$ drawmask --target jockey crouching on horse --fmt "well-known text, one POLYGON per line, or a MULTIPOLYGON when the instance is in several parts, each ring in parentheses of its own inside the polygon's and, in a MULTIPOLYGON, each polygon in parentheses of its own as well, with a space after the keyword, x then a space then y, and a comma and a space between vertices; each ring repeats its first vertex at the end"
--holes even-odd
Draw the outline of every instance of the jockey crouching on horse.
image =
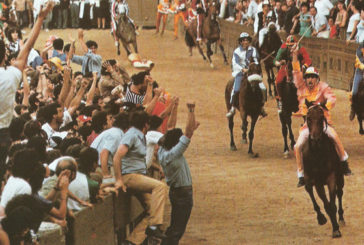
POLYGON ((360 83, 364 77, 364 42, 360 44, 356 51, 355 70, 355 71, 352 88, 350 100, 351 104, 351 110, 349 118, 351 121, 353 120, 355 116, 355 112, 353 107, 352 100, 357 94, 358 92, 360 83))
POLYGON ((115 46, 118 46, 118 39, 116 33, 116 31, 118 27, 118 18, 119 16, 124 14, 127 18, 130 23, 133 24, 135 31, 135 32, 137 35, 139 34, 133 20, 130 18, 129 13, 129 8, 127 3, 126 0, 113 0, 111 7, 111 16, 112 14, 111 22, 111 26, 113 35, 115 42, 115 46))
MULTIPOLYGON (((197 36, 196 41, 200 43, 202 39, 202 28, 205 12, 206 14, 207 8, 206 0, 192 0, 191 5, 191 9, 193 10, 189 13, 194 15, 197 16, 197 36)), ((193 19, 193 17, 190 18, 193 19)))
MULTIPOLYGON (((293 74, 289 74, 290 67, 289 66, 292 59, 291 48, 295 45, 297 45, 297 39, 293 34, 287 37, 285 44, 284 42, 278 51, 276 56, 273 62, 275 66, 280 66, 276 79, 276 83, 278 106, 278 112, 280 113, 282 109, 282 104, 281 100, 282 92, 282 88, 281 84, 284 80, 284 78, 287 78, 287 82, 291 82, 289 78, 293 74)), ((312 62, 310 58, 308 53, 304 47, 298 44, 298 58, 300 65, 304 70, 311 65, 312 62)))
MULTIPOLYGON (((295 85, 297 88, 297 92, 299 103, 299 110, 297 115, 305 116, 308 110, 306 102, 314 104, 321 104, 328 109, 323 111, 328 124, 325 132, 329 138, 333 140, 337 153, 342 163, 343 174, 348 175, 352 173, 348 165, 347 158, 348 160, 348 155, 345 151, 343 146, 335 130, 331 125, 330 111, 334 106, 336 101, 336 97, 327 83, 320 81, 319 72, 312 66, 308 67, 303 75, 298 57, 299 53, 299 48, 292 47, 294 48, 292 61, 293 73, 293 78, 295 85)), ((301 128, 299 136, 295 145, 295 152, 298 171, 297 172, 299 180, 297 187, 300 187, 304 185, 303 161, 302 156, 302 147, 309 137, 309 130, 306 122, 301 128)))
MULTIPOLYGON (((248 33, 244 32, 240 34, 238 41, 240 46, 234 50, 233 55, 232 62, 232 66, 233 70, 232 75, 234 78, 234 84, 231 97, 230 102, 232 106, 230 111, 226 115, 228 118, 234 115, 236 110, 235 106, 239 99, 239 93, 243 77, 248 70, 249 65, 251 61, 259 65, 259 56, 257 51, 251 44, 252 39, 248 33)), ((262 104, 264 105, 267 97, 267 90, 262 80, 261 79, 259 86, 263 94, 262 98, 263 98, 262 104)), ((263 117, 267 116, 267 114, 262 106, 261 116, 263 117)))

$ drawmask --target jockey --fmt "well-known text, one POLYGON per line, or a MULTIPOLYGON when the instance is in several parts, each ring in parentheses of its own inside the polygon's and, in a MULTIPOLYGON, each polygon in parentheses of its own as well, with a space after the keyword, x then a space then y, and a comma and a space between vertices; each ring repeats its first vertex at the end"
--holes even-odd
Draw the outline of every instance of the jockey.
POLYGON ((353 82, 351 97, 350 99, 351 103, 351 110, 349 118, 351 120, 353 120, 355 116, 355 112, 353 108, 352 102, 352 98, 358 93, 359 85, 364 76, 363 77, 364 73, 364 42, 360 44, 356 51, 355 72, 353 82))
POLYGON ((199 42, 201 42, 202 32, 202 27, 204 16, 204 15, 207 11, 207 5, 206 0, 192 0, 191 5, 192 13, 196 16, 197 14, 197 37, 196 41, 199 42))
MULTIPOLYGON (((234 84, 231 96, 230 102, 232 106, 230 111, 226 115, 228 118, 234 115, 236 109, 234 106, 238 100, 241 83, 243 76, 248 70, 249 65, 252 58, 254 63, 259 64, 259 55, 257 51, 251 44, 252 39, 248 33, 242 32, 238 40, 240 46, 234 50, 233 55, 232 62, 232 66, 233 70, 232 75, 234 78, 234 84)), ((267 95, 266 94, 267 91, 262 80, 259 84, 260 89, 262 90, 263 96, 263 104, 265 103, 267 95)), ((267 116, 267 115, 263 107, 261 113, 263 117, 267 116)))
MULTIPOLYGON (((297 92, 299 103, 299 110, 298 115, 305 116, 307 113, 308 109, 305 102, 310 102, 314 104, 321 104, 326 106, 327 110, 325 110, 325 117, 328 123, 326 130, 324 131, 330 139, 334 142, 337 153, 343 165, 343 170, 345 175, 350 175, 351 171, 348 165, 347 158, 348 160, 348 155, 345 151, 343 146, 336 132, 332 126, 330 115, 330 111, 334 106, 336 101, 336 97, 327 83, 320 81, 319 72, 312 66, 307 68, 304 74, 300 71, 301 67, 297 57, 299 53, 298 47, 293 53, 293 58, 292 62, 293 72, 293 80, 297 88, 297 92)), ((306 122, 301 128, 299 136, 295 145, 295 151, 297 166, 297 172, 299 180, 297 187, 301 187, 305 184, 304 182, 302 152, 302 148, 304 144, 308 139, 309 135, 309 130, 306 122)))
POLYGON ((117 20, 118 15, 125 14, 127 17, 130 23, 132 23, 135 29, 135 32, 138 36, 138 32, 136 31, 136 27, 133 20, 130 18, 129 13, 129 8, 127 3, 126 0, 113 0, 111 7, 111 25, 114 38, 115 42, 115 46, 118 46, 118 40, 116 35, 117 25, 118 25, 117 20))
MULTIPOLYGON (((288 61, 291 61, 291 48, 292 46, 297 44, 297 40, 295 36, 290 34, 287 38, 285 43, 283 43, 278 51, 276 56, 272 63, 276 65, 276 66, 280 66, 276 79, 276 84, 278 104, 278 111, 280 112, 282 109, 281 97, 282 93, 282 88, 280 85, 284 80, 284 78, 288 76, 288 69, 287 65, 288 61)), ((298 58, 301 66, 303 66, 305 70, 309 65, 310 67, 312 62, 310 58, 308 53, 304 47, 299 44, 298 45, 298 58)))

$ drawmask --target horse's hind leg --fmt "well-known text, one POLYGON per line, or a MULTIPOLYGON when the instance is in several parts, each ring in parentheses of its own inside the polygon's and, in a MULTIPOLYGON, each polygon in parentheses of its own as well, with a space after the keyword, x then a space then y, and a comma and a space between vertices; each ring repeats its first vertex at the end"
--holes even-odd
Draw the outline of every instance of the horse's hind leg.
POLYGON ((292 129, 292 124, 291 115, 288 115, 287 118, 287 122, 289 133, 289 135, 291 143, 291 150, 293 150, 296 143, 295 140, 294 135, 292 129))
POLYGON ((305 189, 309 195, 313 204, 313 207, 317 215, 317 220, 319 225, 323 225, 326 224, 327 220, 325 216, 324 216, 320 210, 320 208, 316 201, 316 200, 313 193, 313 189, 312 185, 305 185, 305 189))
POLYGON ((206 61, 206 56, 205 56, 201 47, 200 44, 197 44, 197 47, 199 52, 205 61, 206 61))
POLYGON ((341 237, 341 232, 340 234, 339 226, 337 222, 336 215, 337 208, 335 203, 336 199, 336 195, 335 190, 336 192, 335 180, 332 178, 330 178, 334 180, 329 180, 328 187, 330 198, 330 203, 328 200, 326 196, 325 190, 323 185, 315 185, 317 193, 323 202, 326 213, 329 215, 332 225, 333 232, 331 237, 336 238, 341 237))
POLYGON ((231 151, 235 151, 237 150, 234 140, 233 130, 234 126, 234 116, 231 116, 228 120, 229 129, 230 133, 230 149, 231 151))
POLYGON ((284 151, 283 149, 284 154, 285 158, 287 154, 287 158, 288 156, 289 150, 287 138, 288 132, 287 128, 287 124, 285 118, 284 112, 280 112, 282 113, 279 113, 279 117, 281 124, 282 135, 284 140, 284 151))
POLYGON ((211 57, 213 53, 211 49, 211 42, 208 40, 206 44, 207 48, 207 52, 206 52, 208 60, 212 69, 214 66, 212 62, 211 57))
POLYGON ((343 186, 344 188, 344 178, 342 174, 337 180, 337 191, 338 203, 339 207, 338 209, 339 221, 340 225, 344 226, 345 225, 345 221, 343 216, 344 212, 342 206, 343 186))
POLYGON ((217 44, 218 44, 219 47, 224 59, 224 64, 227 65, 228 65, 227 57, 226 56, 223 45, 222 44, 221 39, 219 39, 217 44))

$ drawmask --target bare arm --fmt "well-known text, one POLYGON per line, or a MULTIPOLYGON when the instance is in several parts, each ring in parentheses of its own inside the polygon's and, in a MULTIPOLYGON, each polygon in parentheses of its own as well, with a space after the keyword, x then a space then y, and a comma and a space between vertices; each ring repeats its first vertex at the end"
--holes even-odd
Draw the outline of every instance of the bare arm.
POLYGON ((82 49, 84 52, 88 52, 88 49, 84 40, 84 36, 83 29, 79 29, 78 32, 78 39, 81 45, 82 49))
POLYGON ((60 206, 58 209, 54 208, 51 209, 50 214, 57 218, 62 219, 63 219, 66 217, 67 207, 68 185, 69 187, 69 177, 66 175, 62 175, 59 182, 59 188, 61 189, 60 206))
POLYGON ((30 89, 27 77, 27 73, 28 69, 24 69, 23 72, 23 97, 22 104, 27 106, 29 105, 29 101, 30 89))
POLYGON ((92 105, 92 102, 95 94, 97 79, 97 72, 93 72, 93 79, 92 84, 88 93, 87 92, 86 106, 91 105, 92 105))
POLYGON ((360 21, 355 21, 354 24, 354 26, 351 33, 349 40, 351 40, 354 36, 355 33, 356 35, 357 26, 359 22, 360 21))
POLYGON ((75 39, 71 37, 73 36, 69 35, 69 38, 71 42, 70 50, 68 55, 67 58, 67 66, 70 66, 71 60, 73 57, 75 50, 75 39))
POLYGON ((86 91, 88 85, 88 81, 87 80, 83 80, 81 84, 81 86, 73 100, 71 102, 69 107, 68 108, 68 112, 72 115, 76 109, 77 109, 81 102, 82 98, 86 91))
POLYGON ((143 106, 149 104, 153 98, 153 79, 149 76, 147 76, 147 82, 148 84, 146 92, 144 98, 143 102, 143 106))
POLYGON ((185 132, 185 136, 191 139, 195 130, 198 128, 199 124, 199 123, 195 121, 195 113, 194 115, 195 104, 193 103, 189 103, 187 104, 188 110, 187 122, 185 132))
POLYGON ((109 172, 107 162, 108 164, 109 151, 107 149, 103 149, 100 153, 100 158, 102 173, 104 178, 111 177, 109 172))
POLYGON ((171 113, 171 115, 168 120, 167 126, 167 130, 174 129, 176 125, 177 119, 177 114, 178 108, 179 98, 177 97, 171 113))
POLYGON ((161 88, 156 88, 154 91, 155 94, 151 101, 147 104, 145 106, 145 112, 148 112, 146 113, 151 114, 153 111, 155 107, 156 103, 158 100, 161 94, 162 90, 161 88))
POLYGON ((64 106, 67 96, 70 92, 70 77, 72 72, 71 68, 67 66, 67 67, 64 68, 63 84, 62 87, 60 94, 58 98, 58 102, 63 108, 64 106))
POLYGON ((41 9, 37 19, 35 23, 29 36, 27 41, 22 48, 14 64, 15 67, 22 71, 25 67, 28 57, 29 53, 38 37, 40 32, 43 21, 50 11, 53 9, 54 3, 53 1, 49 1, 46 6, 46 7, 41 9))

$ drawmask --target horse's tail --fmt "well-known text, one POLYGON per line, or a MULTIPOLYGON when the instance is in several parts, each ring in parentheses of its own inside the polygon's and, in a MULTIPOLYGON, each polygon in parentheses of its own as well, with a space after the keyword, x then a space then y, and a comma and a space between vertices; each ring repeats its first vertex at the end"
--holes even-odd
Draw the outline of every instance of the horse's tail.
POLYGON ((196 46, 196 45, 193 38, 189 32, 190 31, 186 30, 185 35, 185 40, 186 44, 188 47, 192 47, 196 46))
POLYGON ((231 94, 233 87, 234 80, 232 79, 230 79, 227 83, 225 89, 225 100, 227 111, 229 111, 230 110, 232 105, 231 105, 230 101, 231 97, 231 94))

